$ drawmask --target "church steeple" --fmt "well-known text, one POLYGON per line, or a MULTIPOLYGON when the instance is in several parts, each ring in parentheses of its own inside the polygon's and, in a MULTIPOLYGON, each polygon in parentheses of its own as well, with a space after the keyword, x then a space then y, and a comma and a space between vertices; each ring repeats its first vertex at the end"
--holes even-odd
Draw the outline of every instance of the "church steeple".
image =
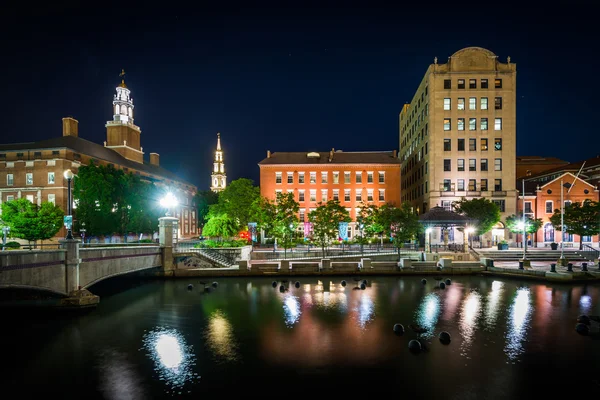
POLYGON ((116 88, 116 93, 113 98, 113 120, 106 123, 107 135, 106 147, 115 150, 126 158, 143 164, 143 153, 140 141, 141 129, 134 124, 133 111, 134 107, 131 92, 124 82, 125 71, 123 69, 120 74, 121 82, 116 88))
POLYGON ((226 185, 226 177, 223 158, 223 153, 221 148, 220 133, 217 133, 217 145, 213 167, 213 171, 211 175, 211 190, 214 192, 219 192, 225 189, 226 185))

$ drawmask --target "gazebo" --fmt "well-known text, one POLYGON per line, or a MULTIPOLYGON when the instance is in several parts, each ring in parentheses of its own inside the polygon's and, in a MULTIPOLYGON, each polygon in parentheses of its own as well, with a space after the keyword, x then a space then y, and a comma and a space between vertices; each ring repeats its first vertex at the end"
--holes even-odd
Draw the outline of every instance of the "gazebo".
POLYGON ((425 243, 425 252, 431 252, 431 246, 430 235, 431 229, 439 227, 441 228, 445 247, 448 247, 448 228, 461 227, 465 229, 464 240, 464 253, 468 252, 467 227, 472 221, 471 219, 452 211, 449 211, 444 208, 439 206, 435 206, 425 213, 419 216, 419 222, 426 228, 425 243))

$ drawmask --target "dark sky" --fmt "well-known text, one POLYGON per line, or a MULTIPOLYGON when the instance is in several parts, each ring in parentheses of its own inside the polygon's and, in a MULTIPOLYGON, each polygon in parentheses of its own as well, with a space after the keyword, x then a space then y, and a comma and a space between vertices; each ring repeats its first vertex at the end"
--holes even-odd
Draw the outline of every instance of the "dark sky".
POLYGON ((517 66, 517 111, 518 155, 554 156, 573 161, 598 155, 600 142, 597 123, 599 99, 597 25, 591 5, 536 8, 532 13, 517 7, 473 8, 465 4, 459 11, 402 8, 394 9, 260 9, 200 10, 151 18, 131 17, 114 9, 111 14, 92 17, 47 15, 40 9, 33 15, 4 13, 0 20, 2 94, 0 102, 3 112, 2 143, 33 141, 61 135, 61 117, 71 115, 80 121, 79 136, 101 144, 105 139, 105 121, 112 119, 112 100, 122 67, 135 104, 135 123, 141 127, 143 151, 161 154, 161 164, 204 189, 208 189, 217 130, 221 132, 229 181, 246 176, 258 183, 258 162, 265 157, 267 151, 327 151, 333 147, 347 151, 398 149, 398 114, 403 104, 409 101, 435 55, 442 62, 461 47, 478 46, 490 49, 504 61, 508 55, 517 66))

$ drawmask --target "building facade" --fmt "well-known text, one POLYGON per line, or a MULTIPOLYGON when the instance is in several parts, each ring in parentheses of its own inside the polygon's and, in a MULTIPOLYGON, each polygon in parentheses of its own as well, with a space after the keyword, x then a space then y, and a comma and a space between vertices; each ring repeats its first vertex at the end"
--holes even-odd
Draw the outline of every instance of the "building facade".
MULTIPOLYGON (((598 247, 598 235, 583 237, 577 235, 562 233, 556 229, 550 222, 550 218, 556 210, 560 210, 562 191, 562 198, 565 206, 576 202, 581 203, 587 200, 600 201, 600 193, 598 186, 600 179, 600 158, 596 157, 585 161, 569 164, 526 177, 517 181, 517 185, 520 190, 518 205, 519 214, 524 211, 526 215, 534 219, 538 218, 542 220, 542 228, 535 233, 528 236, 528 241, 535 247, 549 247, 550 243, 559 243, 564 242, 566 247, 579 247, 579 242, 598 247), (522 196, 522 188, 525 183, 525 197, 522 196), (568 184, 572 187, 567 187, 563 185, 568 184)), ((521 235, 518 235, 518 241, 522 242, 521 235)))
POLYGON ((543 172, 566 166, 571 163, 554 157, 528 156, 518 156, 516 159, 516 178, 518 179, 540 174, 543 172))
MULTIPOLYGON (((150 153, 148 163, 143 160, 143 151, 140 140, 141 129, 133 124, 133 101, 130 96, 130 92, 123 80, 116 89, 116 94, 113 100, 113 120, 106 123, 107 139, 102 146, 79 137, 78 121, 71 117, 63 118, 62 136, 34 142, 7 144, 0 144, 0 203, 20 198, 25 198, 39 205, 43 202, 48 201, 58 205, 67 213, 67 182, 63 174, 68 168, 76 175, 79 168, 93 162, 98 165, 110 165, 127 173, 137 174, 143 180, 153 183, 164 191, 171 191, 178 200, 179 206, 171 213, 179 219, 178 237, 190 237, 197 234, 197 213, 193 198, 197 190, 195 186, 182 180, 176 175, 160 166, 158 153, 150 153)), ((74 235, 78 233, 76 210, 74 208, 74 235)), ((66 232, 63 227, 56 237, 64 237, 66 232)))
MULTIPOLYGON (((439 64, 436 57, 427 70, 411 102, 404 105, 399 117, 400 158, 402 167, 402 201, 409 201, 421 215, 436 204, 450 210, 454 201, 483 197, 490 199, 500 207, 503 218, 516 212, 515 164, 516 165, 516 66, 508 57, 506 63, 500 62, 495 54, 488 50, 476 46, 456 51, 445 64, 439 64)), ((500 223, 482 239, 486 245, 510 239, 504 223, 500 223)), ((442 236, 433 232, 433 241, 442 236)))
POLYGON ((267 152, 267 157, 258 164, 260 169, 260 187, 261 195, 271 200, 275 200, 277 192, 292 192, 296 201, 300 204, 299 219, 301 223, 308 222, 308 214, 316 208, 321 201, 337 200, 348 211, 353 222, 349 223, 348 238, 352 239, 357 232, 356 218, 360 203, 364 202, 380 206, 384 204, 400 206, 400 165, 396 151, 374 152, 346 152, 332 149, 328 152, 267 152))
POLYGON ((213 166, 213 170, 211 176, 211 185, 210 189, 214 192, 218 192, 223 191, 226 187, 226 179, 225 166, 223 158, 223 152, 221 148, 220 133, 217 133, 217 147, 215 152, 215 156, 213 166))

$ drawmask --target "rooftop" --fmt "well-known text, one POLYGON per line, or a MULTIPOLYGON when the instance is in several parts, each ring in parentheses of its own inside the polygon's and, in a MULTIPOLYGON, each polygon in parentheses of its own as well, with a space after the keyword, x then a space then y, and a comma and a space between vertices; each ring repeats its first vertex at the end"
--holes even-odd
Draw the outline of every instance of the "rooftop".
POLYGON ((259 165, 311 164, 383 164, 400 165, 400 161, 397 157, 396 151, 382 151, 360 152, 346 152, 339 150, 335 150, 322 152, 280 152, 268 153, 268 157, 259 162, 259 165))

